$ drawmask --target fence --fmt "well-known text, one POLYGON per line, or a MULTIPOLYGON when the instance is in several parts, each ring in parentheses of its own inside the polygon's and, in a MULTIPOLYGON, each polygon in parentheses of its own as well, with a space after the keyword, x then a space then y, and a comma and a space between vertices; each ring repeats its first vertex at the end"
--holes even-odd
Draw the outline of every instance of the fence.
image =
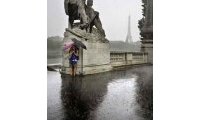
POLYGON ((138 64, 142 64, 147 63, 147 59, 148 53, 142 52, 110 52, 110 60, 111 64, 113 67, 118 66, 131 65, 138 64))

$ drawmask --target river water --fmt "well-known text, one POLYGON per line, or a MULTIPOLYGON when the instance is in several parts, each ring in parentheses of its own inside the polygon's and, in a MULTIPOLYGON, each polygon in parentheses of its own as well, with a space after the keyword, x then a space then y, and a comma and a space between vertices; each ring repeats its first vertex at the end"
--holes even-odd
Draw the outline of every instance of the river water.
POLYGON ((48 97, 47 106, 48 120, 153 120, 153 79, 152 66, 136 66, 134 67, 125 68, 109 72, 92 75, 89 75, 82 77, 77 76, 73 78, 67 75, 62 77, 58 72, 54 72, 48 71, 47 73, 48 77, 47 81, 48 87, 48 97))
POLYGON ((47 59, 47 64, 58 64, 62 63, 62 58, 51 58, 47 59))

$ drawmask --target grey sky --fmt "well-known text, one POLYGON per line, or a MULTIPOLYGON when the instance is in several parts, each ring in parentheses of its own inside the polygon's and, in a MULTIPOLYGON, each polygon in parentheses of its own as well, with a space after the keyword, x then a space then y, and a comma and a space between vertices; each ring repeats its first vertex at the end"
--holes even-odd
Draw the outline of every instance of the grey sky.
MULTIPOLYGON (((138 26, 138 20, 142 18, 142 9, 141 4, 142 4, 141 0, 94 0, 94 4, 93 7, 95 10, 100 12, 100 17, 102 22, 103 28, 104 28, 106 33, 106 37, 110 40, 120 40, 125 41, 127 33, 128 25, 128 19, 129 13, 131 16, 131 34, 133 38, 134 42, 139 40, 139 30, 137 26, 138 26)), ((65 15, 64 8, 64 0, 48 0, 47 5, 47 19, 48 33, 47 31, 48 36, 53 36, 58 35, 62 37, 63 37, 63 35, 64 31, 68 24, 68 16, 65 15)))

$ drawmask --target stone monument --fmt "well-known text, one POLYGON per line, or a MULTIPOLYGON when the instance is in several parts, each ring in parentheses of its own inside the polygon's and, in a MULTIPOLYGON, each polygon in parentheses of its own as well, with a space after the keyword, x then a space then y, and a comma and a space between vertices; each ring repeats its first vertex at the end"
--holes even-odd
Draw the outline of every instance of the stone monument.
MULTIPOLYGON (((68 21, 71 21, 68 29, 67 27, 64 33, 63 45, 63 47, 66 42, 70 42, 72 38, 75 38, 85 44, 87 48, 87 50, 80 48, 79 51, 79 60, 77 66, 77 73, 75 74, 91 74, 109 71, 112 69, 110 62, 110 46, 109 42, 105 37, 105 33, 102 27, 102 25, 99 16, 99 12, 96 11, 92 8, 93 2, 92 0, 87 0, 87 5, 85 4, 85 0, 65 0, 65 11, 67 15, 69 15, 69 19, 77 20, 81 20, 80 21, 79 23, 74 23, 74 21, 70 20, 68 21), (74 10, 78 13, 72 14, 68 14, 69 12, 74 10), (84 9, 79 9, 79 7, 83 7, 84 5, 84 9)), ((68 74, 70 74, 69 57, 69 53, 63 51, 63 56, 61 73, 68 74)))
POLYGON ((143 36, 141 49, 142 52, 147 52, 148 54, 148 63, 154 64, 153 63, 153 0, 147 0, 147 6, 144 7, 146 7, 145 16, 146 16, 144 21, 144 25, 141 31, 141 32, 143 36))

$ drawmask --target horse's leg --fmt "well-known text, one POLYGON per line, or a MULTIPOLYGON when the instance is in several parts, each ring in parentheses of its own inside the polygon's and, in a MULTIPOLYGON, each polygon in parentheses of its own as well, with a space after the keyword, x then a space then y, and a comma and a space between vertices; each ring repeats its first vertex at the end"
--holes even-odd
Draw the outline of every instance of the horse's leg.
POLYGON ((68 20, 68 28, 71 29, 72 29, 72 26, 69 19, 68 20))
POLYGON ((94 25, 94 23, 91 23, 89 27, 89 32, 92 33, 92 29, 94 25))
POLYGON ((69 24, 70 24, 69 28, 72 29, 73 27, 74 18, 70 17, 69 18, 69 24))
POLYGON ((88 24, 84 24, 83 21, 82 17, 80 20, 81 25, 80 23, 80 29, 83 30, 85 29, 86 31, 86 33, 89 26, 88 24))

